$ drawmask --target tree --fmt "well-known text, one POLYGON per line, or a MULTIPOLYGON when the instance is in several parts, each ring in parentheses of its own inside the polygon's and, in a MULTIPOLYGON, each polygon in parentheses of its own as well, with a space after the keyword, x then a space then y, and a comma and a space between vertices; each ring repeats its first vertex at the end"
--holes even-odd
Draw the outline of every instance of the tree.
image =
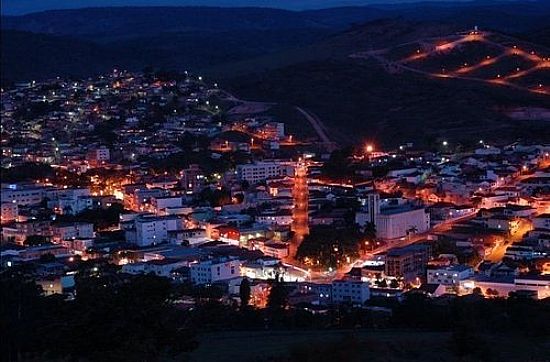
POLYGON ((370 241, 374 240, 376 237, 376 227, 374 223, 368 222, 365 224, 364 231, 365 237, 370 241))
POLYGON ((56 260, 56 258, 54 254, 50 253, 46 253, 46 254, 41 255, 39 259, 40 262, 45 263, 55 262, 56 260))
POLYGON ((376 283, 380 288, 387 288, 388 286, 388 285, 385 279, 380 279, 382 280, 377 280, 376 283))
POLYGON ((288 295, 287 291, 279 277, 279 274, 276 274, 275 279, 272 284, 269 296, 268 297, 267 306, 271 309, 279 310, 285 308, 287 304, 288 300, 287 299, 288 295))
POLYGON ((240 285, 239 292, 241 303, 241 307, 244 308, 248 306, 250 300, 251 294, 251 290, 250 283, 248 279, 249 278, 244 277, 240 285))
POLYGON ((35 246, 42 245, 48 243, 48 238, 42 235, 30 235, 25 239, 24 244, 28 246, 35 246))

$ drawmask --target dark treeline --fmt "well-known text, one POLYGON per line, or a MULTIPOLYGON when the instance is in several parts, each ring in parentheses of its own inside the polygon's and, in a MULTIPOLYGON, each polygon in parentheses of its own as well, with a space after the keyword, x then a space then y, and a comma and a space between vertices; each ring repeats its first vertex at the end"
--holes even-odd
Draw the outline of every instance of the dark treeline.
POLYGON ((402 302, 383 300, 370 300, 372 306, 385 307, 384 311, 374 308, 366 309, 343 306, 331 308, 324 314, 313 314, 306 309, 307 305, 288 308, 287 286, 280 282, 272 282, 274 295, 267 299, 268 308, 239 307, 236 302, 221 302, 221 292, 214 287, 198 288, 187 285, 173 285, 168 280, 150 275, 131 277, 117 272, 117 267, 107 264, 97 269, 94 262, 85 262, 80 266, 76 286, 76 299, 67 302, 59 295, 43 297, 27 270, 16 268, 6 269, 1 274, 2 297, 0 307, 0 318, 2 338, 2 360, 10 361, 37 360, 136 361, 185 360, 198 345, 198 336, 202 332, 237 330, 331 330, 345 329, 434 331, 452 333, 453 350, 459 355, 476 355, 485 353, 482 336, 508 334, 542 342, 550 336, 550 300, 539 301, 513 296, 507 299, 484 299, 477 295, 447 299, 431 299, 415 294, 409 296, 402 302), (191 310, 180 309, 174 302, 183 296, 193 296, 198 304, 191 310))

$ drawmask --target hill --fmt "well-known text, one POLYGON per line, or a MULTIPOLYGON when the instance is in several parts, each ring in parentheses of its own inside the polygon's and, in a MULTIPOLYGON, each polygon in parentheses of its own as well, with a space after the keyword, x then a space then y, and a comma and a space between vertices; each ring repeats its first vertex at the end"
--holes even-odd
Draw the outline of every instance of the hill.
MULTIPOLYGON (((357 29, 366 22, 384 18, 402 18, 411 21, 434 22, 462 28, 476 24, 501 31, 528 33, 534 29, 540 29, 550 15, 550 3, 543 1, 522 2, 508 1, 479 1, 463 3, 430 3, 359 6, 300 11, 265 8, 175 7, 118 7, 47 11, 18 16, 2 16, 2 40, 32 53, 37 45, 47 40, 51 45, 51 51, 42 47, 41 57, 44 63, 17 62, 16 54, 9 55, 10 47, 3 46, 4 53, 9 53, 2 63, 2 79, 44 78, 59 75, 82 74, 87 70, 103 69, 107 63, 132 70, 139 70, 148 65, 182 71, 187 70, 206 72, 216 76, 224 76, 234 71, 238 74, 260 71, 311 60, 318 60, 341 55, 355 49, 349 34, 340 35, 351 27, 357 29), (9 30, 31 33, 42 34, 42 38, 10 32, 9 30), (99 56, 88 56, 84 49, 98 49, 99 56), (72 64, 78 62, 84 64, 81 71, 72 64), (69 43, 78 50, 72 53, 69 43), (67 59, 59 63, 55 59, 67 59)), ((357 45, 365 44, 371 47, 383 47, 391 45, 377 39, 387 39, 386 33, 356 34, 357 45)), ((411 33, 420 36, 415 29, 411 28, 411 33)))
POLYGON ((526 91, 550 95, 550 49, 536 44, 530 43, 505 35, 476 29, 472 31, 452 34, 447 36, 418 39, 414 41, 405 42, 397 46, 361 52, 352 56, 356 58, 371 58, 377 60, 390 72, 413 72, 430 77, 462 79, 476 81, 492 85, 496 84, 526 91))
MULTIPOLYGON (((108 71, 118 64, 122 56, 118 53, 94 43, 82 40, 64 37, 9 30, 3 30, 2 35, 1 48, 2 54, 0 66, 3 81, 29 80, 58 75, 61 69, 65 75, 80 77, 88 76, 108 71)), ((127 63, 131 64, 132 60, 128 58, 127 63)))
MULTIPOLYGON (((503 47, 509 46, 510 37, 493 34, 491 43, 470 44, 466 47, 454 48, 440 54, 405 63, 410 69, 392 70, 388 65, 416 55, 419 44, 427 46, 425 38, 448 39, 461 36, 453 32, 454 26, 448 25, 391 20, 373 22, 330 39, 340 45, 349 44, 337 49, 348 50, 354 49, 353 57, 338 55, 307 59, 257 73, 253 76, 237 76, 222 83, 244 98, 275 101, 304 107, 318 115, 329 129, 333 140, 345 144, 359 142, 368 139, 372 142, 393 146, 403 142, 412 142, 428 145, 444 138, 459 143, 473 143, 479 138, 500 143, 523 137, 533 140, 548 140, 550 136, 545 118, 520 121, 509 116, 511 111, 520 108, 548 108, 549 95, 527 90, 547 78, 547 69, 535 69, 546 73, 539 76, 535 70, 524 76, 509 78, 510 86, 489 81, 481 82, 465 77, 437 77, 430 73, 445 67, 453 71, 465 70, 480 73, 484 67, 474 68, 461 67, 463 56, 485 55, 490 51, 504 52, 503 47), (372 49, 367 57, 357 57, 357 48, 372 49), (381 50, 379 44, 395 44, 381 50), (380 61, 379 57, 388 57, 389 61, 380 61)), ((529 59, 531 53, 521 55, 507 54, 500 59, 508 62, 493 64, 499 66, 515 65, 515 61, 529 59)), ((326 55, 335 49, 324 42, 326 55)), ((514 67, 511 73, 502 72, 503 78, 517 73, 514 67)), ((306 47, 304 54, 313 53, 306 47)))

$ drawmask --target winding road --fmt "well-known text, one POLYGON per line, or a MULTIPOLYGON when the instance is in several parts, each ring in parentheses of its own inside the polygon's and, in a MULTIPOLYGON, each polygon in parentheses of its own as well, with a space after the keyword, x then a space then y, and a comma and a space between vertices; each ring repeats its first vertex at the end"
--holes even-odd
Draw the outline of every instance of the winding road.
POLYGON ((327 149, 330 152, 334 151, 338 146, 333 142, 330 139, 327 135, 327 130, 325 126, 319 118, 319 117, 311 112, 304 109, 300 107, 296 106, 295 109, 301 113, 310 123, 316 132, 318 136, 322 143, 327 149))

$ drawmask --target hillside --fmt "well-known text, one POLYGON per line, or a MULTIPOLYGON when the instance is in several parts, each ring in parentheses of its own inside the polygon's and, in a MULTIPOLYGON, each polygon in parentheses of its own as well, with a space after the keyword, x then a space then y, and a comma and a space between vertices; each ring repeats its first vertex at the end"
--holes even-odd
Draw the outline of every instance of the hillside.
POLYGON ((419 38, 429 36, 442 36, 456 31, 461 28, 452 24, 419 22, 413 21, 405 21, 401 19, 381 19, 364 24, 356 25, 345 31, 341 31, 323 38, 306 46, 293 47, 269 54, 234 62, 225 62, 215 66, 204 68, 204 72, 218 78, 226 78, 271 70, 294 64, 311 61, 320 61, 330 59, 341 59, 348 58, 350 54, 364 50, 394 45, 404 41, 412 41, 419 38))
POLYGON ((315 23, 295 12, 277 9, 261 8, 231 8, 197 7, 134 7, 130 8, 94 8, 70 10, 49 11, 19 16, 8 16, 2 18, 2 28, 19 30, 92 39, 98 41, 108 41, 149 36, 162 33, 191 32, 220 32, 245 29, 249 30, 319 28, 324 26, 315 23))
POLYGON ((414 41, 405 42, 396 46, 360 52, 352 55, 356 59, 373 59, 381 63, 387 71, 393 73, 412 72, 430 77, 461 79, 481 82, 486 84, 504 86, 520 90, 550 95, 550 49, 536 44, 526 42, 509 36, 487 31, 475 30, 430 38, 420 38, 414 41))
POLYGON ((269 55, 287 48, 306 45, 319 40, 326 36, 326 31, 322 29, 306 29, 284 30, 260 30, 252 32, 245 30, 236 30, 216 33, 204 32, 165 33, 131 39, 113 41, 109 43, 95 42, 86 39, 71 37, 67 35, 55 35, 3 29, 1 47, 3 56, 1 60, 2 82, 33 79, 40 79, 58 76, 88 76, 117 67, 138 71, 149 65, 160 68, 182 71, 190 69, 195 71, 252 58, 269 55))
POLYGON ((267 70, 252 76, 237 76, 222 83, 244 98, 275 101, 304 107, 318 115, 330 130, 334 141, 347 144, 365 140, 394 146, 402 142, 411 141, 429 145, 443 138, 462 143, 474 142, 477 137, 500 143, 523 137, 547 141, 550 137, 547 120, 537 119, 518 121, 509 117, 510 111, 519 108, 548 108, 549 97, 533 87, 547 81, 548 68, 535 68, 527 74, 517 77, 516 62, 529 60, 531 50, 544 48, 524 48, 529 52, 523 53, 519 41, 516 51, 522 55, 507 54, 504 47, 510 46, 510 37, 492 34, 492 43, 470 44, 416 59, 419 44, 427 47, 425 38, 449 39, 458 37, 451 26, 395 21, 374 22, 339 35, 339 44, 356 44, 347 48, 373 49, 365 57, 352 52, 353 57, 337 56, 306 60, 267 70), (476 81, 466 77, 438 77, 430 74, 447 66, 449 71, 465 73, 486 71, 483 66, 469 68, 477 64, 474 58, 471 65, 463 66, 464 56, 487 55, 490 50, 493 57, 489 63, 496 59, 504 63, 487 64, 500 67, 503 80, 513 85, 497 84, 489 75, 486 81, 476 81), (388 64, 406 60, 405 65, 413 69, 392 69, 388 64), (394 44, 380 50, 379 44, 394 44), (380 61, 379 57, 388 57, 389 61, 380 61), (443 31, 449 31, 446 36, 440 36, 443 31), (511 67, 507 73, 503 67, 511 67), (363 44, 356 39, 365 39, 363 44), (504 51, 504 56, 497 58, 504 51))
MULTIPOLYGON (((51 49, 41 47, 42 62, 17 62, 17 49, 12 55, 9 47, 3 46, 4 53, 9 52, 2 63, 2 81, 76 74, 85 74, 88 69, 93 71, 118 66, 133 70, 139 70, 148 65, 182 71, 190 70, 223 77, 267 70, 303 62, 345 56, 350 52, 393 45, 385 41, 394 33, 393 29, 385 27, 383 32, 371 28, 351 39, 347 30, 351 27, 357 31, 364 23, 385 18, 409 20, 413 25, 417 21, 443 24, 442 29, 459 29, 477 24, 483 27, 511 33, 520 32, 527 34, 542 27, 550 16, 550 3, 543 1, 522 2, 508 1, 486 1, 462 3, 421 3, 415 4, 356 6, 302 11, 262 8, 170 7, 121 7, 47 11, 19 16, 2 16, 2 41, 28 50, 32 58, 38 43, 49 42, 51 49), (41 34, 42 38, 11 32, 7 30, 41 34), (91 56, 84 49, 100 49, 91 56), (72 64, 82 63, 82 70, 72 64), (72 46, 79 51, 72 52, 72 46)), ((417 37, 425 36, 412 26, 407 31, 417 37)))
MULTIPOLYGON (((65 75, 83 77, 105 72, 118 65, 123 57, 118 53, 94 43, 77 39, 18 31, 4 30, 2 34, 1 49, 2 55, 0 64, 3 81, 10 81, 34 79, 57 76, 62 69, 65 75)), ((132 65, 132 60, 127 58, 126 63, 132 65)))

